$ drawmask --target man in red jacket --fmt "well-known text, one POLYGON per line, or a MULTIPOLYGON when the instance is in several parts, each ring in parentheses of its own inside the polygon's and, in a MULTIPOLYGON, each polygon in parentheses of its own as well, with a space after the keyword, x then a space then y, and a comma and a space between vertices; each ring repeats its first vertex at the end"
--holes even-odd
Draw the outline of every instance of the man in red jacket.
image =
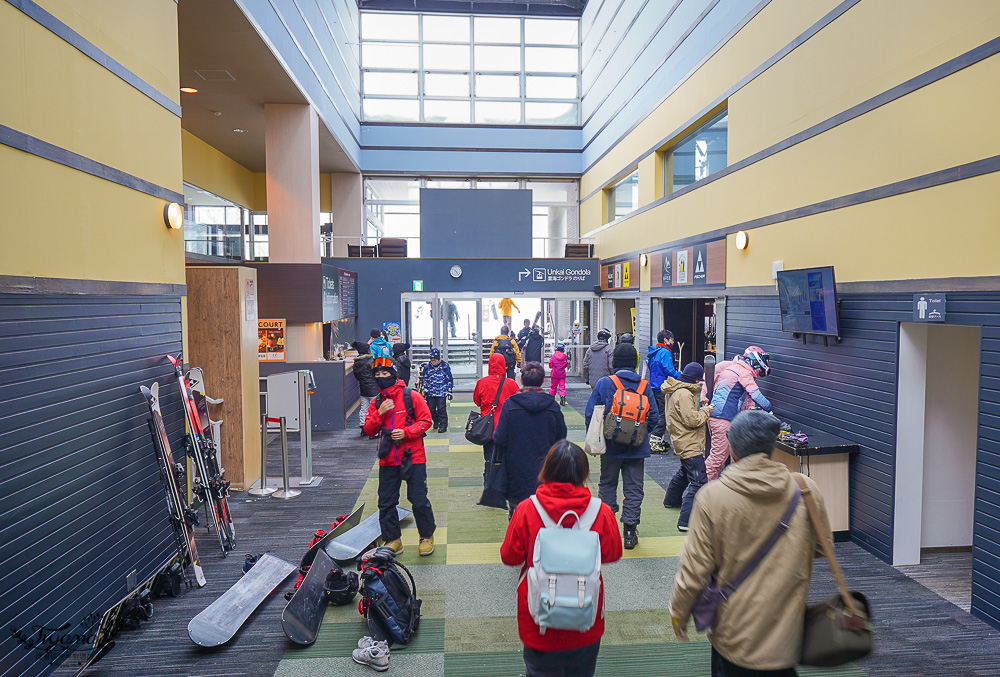
POLYGON ((410 502, 420 538, 418 549, 421 556, 430 555, 434 549, 433 535, 436 527, 431 504, 428 498, 426 456, 422 438, 433 422, 430 411, 423 397, 415 391, 409 391, 413 415, 407 411, 404 395, 405 384, 397 376, 395 368, 390 358, 377 358, 373 363, 374 378, 380 389, 380 398, 374 398, 369 406, 364 426, 364 433, 372 437, 382 434, 379 446, 379 467, 378 502, 382 540, 398 554, 403 552, 397 509, 402 481, 407 480, 407 498, 410 502))
MULTIPOLYGON (((499 553, 504 564, 521 567, 522 576, 517 589, 517 614, 520 638, 523 644, 527 676, 562 674, 577 677, 592 677, 605 627, 603 577, 596 619, 592 627, 584 632, 572 630, 548 629, 543 635, 529 612, 527 597, 527 582, 523 575, 533 561, 534 547, 538 531, 545 526, 533 502, 526 498, 515 510, 499 553)), ((549 451, 539 476, 541 483, 535 495, 550 517, 556 522, 569 510, 581 515, 591 502, 591 492, 584 484, 589 475, 589 462, 580 447, 564 439, 555 443, 549 451)), ((602 504, 591 530, 600 534, 601 563, 615 562, 622 557, 622 541, 615 516, 606 504, 602 504)), ((561 523, 565 528, 575 524, 575 517, 570 515, 561 523)))

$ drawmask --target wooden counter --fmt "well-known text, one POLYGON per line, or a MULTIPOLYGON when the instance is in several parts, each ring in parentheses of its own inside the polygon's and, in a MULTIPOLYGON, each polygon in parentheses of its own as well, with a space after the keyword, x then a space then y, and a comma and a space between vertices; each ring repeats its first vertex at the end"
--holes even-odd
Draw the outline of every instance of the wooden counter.
POLYGON ((849 461, 851 455, 859 453, 860 445, 838 437, 789 422, 794 432, 803 432, 809 436, 809 441, 806 447, 796 448, 779 440, 772 456, 773 460, 783 463, 793 472, 800 472, 808 476, 816 482, 824 500, 832 532, 847 532, 849 528, 849 461))

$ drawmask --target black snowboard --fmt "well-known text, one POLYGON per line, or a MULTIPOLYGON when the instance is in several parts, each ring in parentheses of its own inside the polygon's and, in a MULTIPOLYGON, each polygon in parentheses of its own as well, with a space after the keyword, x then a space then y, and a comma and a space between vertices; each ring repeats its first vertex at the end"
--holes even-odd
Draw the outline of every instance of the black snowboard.
POLYGON ((318 551, 331 541, 346 533, 359 524, 365 504, 364 502, 340 523, 307 551, 300 562, 300 569, 311 565, 318 551))
POLYGON ((196 644, 207 647, 219 646, 229 641, 252 613, 271 593, 297 569, 295 565, 265 553, 240 580, 208 607, 192 619, 188 625, 188 632, 191 639, 196 644))
MULTIPOLYGON (((379 514, 376 512, 346 533, 332 540, 324 546, 324 550, 336 563, 352 563, 376 541, 381 535, 381 530, 379 522, 379 514)), ((400 523, 412 514, 412 510, 397 506, 397 513, 400 523)))
POLYGON ((327 577, 334 567, 334 562, 324 550, 317 549, 309 569, 292 598, 288 603, 282 613, 282 627, 287 637, 293 642, 300 645, 310 645, 315 642, 324 617, 327 601, 324 589, 327 577))
POLYGON ((704 363, 704 375, 707 400, 708 399, 710 403, 714 392, 714 381, 715 375, 716 357, 710 354, 705 356, 704 363))

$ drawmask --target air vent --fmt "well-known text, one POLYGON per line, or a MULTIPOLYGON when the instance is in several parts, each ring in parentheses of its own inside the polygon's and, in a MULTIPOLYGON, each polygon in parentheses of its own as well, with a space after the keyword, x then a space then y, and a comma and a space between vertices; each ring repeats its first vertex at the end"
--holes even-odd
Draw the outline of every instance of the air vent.
POLYGON ((235 79, 228 70, 195 70, 194 72, 205 81, 235 81, 235 79))

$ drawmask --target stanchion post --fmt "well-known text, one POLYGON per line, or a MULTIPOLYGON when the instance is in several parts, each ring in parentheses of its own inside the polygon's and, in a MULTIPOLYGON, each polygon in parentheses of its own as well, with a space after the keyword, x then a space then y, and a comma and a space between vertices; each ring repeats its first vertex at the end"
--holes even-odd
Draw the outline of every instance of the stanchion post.
POLYGON ((286 421, 285 417, 280 417, 280 430, 282 461, 282 467, 283 489, 275 492, 271 496, 272 498, 283 499, 291 499, 300 495, 302 491, 290 489, 289 484, 290 480, 289 475, 289 460, 286 421))
POLYGON ((267 425, 268 423, 266 414, 262 414, 261 419, 261 474, 259 487, 248 490, 248 494, 253 496, 264 497, 268 496, 274 493, 276 489, 267 487, 267 425))

